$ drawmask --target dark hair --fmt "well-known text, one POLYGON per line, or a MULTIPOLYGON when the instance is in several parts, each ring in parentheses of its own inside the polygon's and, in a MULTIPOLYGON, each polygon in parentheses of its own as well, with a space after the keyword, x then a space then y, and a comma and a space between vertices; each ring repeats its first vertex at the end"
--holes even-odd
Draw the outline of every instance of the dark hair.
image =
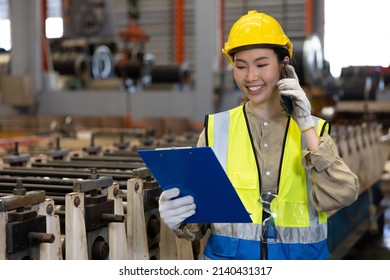
POLYGON ((273 49, 277 56, 279 61, 282 62, 286 56, 290 58, 291 60, 289 53, 289 52, 286 48, 278 47, 274 47, 270 48, 273 49))
POLYGON ((282 62, 286 56, 290 58, 291 58, 288 50, 287 47, 279 46, 280 45, 266 44, 258 44, 256 45, 248 45, 236 48, 230 51, 229 53, 233 61, 234 61, 234 57, 236 53, 241 51, 256 48, 267 48, 271 49, 275 52, 277 56, 279 61, 282 62))

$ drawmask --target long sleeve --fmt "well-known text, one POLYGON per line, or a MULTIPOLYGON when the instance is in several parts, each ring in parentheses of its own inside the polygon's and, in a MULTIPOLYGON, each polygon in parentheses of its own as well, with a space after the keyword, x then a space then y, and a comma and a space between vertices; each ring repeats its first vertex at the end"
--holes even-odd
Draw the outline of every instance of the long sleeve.
POLYGON ((353 203, 357 198, 359 190, 359 182, 358 178, 345 163, 338 154, 336 145, 330 135, 326 133, 321 138, 319 148, 313 151, 304 150, 303 155, 303 164, 306 168, 310 168, 310 177, 312 184, 311 198, 315 206, 318 211, 328 211, 340 209, 353 203))

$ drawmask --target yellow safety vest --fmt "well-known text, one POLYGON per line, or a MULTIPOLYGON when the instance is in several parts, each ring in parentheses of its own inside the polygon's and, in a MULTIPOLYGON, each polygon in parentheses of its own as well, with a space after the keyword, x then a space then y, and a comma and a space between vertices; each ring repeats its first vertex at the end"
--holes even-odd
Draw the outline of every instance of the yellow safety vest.
MULTIPOLYGON (((275 215, 275 224, 278 230, 278 242, 293 243, 313 243, 327 239, 326 227, 327 213, 315 211, 310 202, 309 195, 311 188, 309 177, 309 170, 305 170, 302 164, 302 153, 304 142, 301 131, 295 121, 290 117, 286 131, 279 176, 279 183, 277 197, 272 201, 271 210, 275 215)), ((213 115, 209 115, 206 120, 206 145, 212 147, 246 208, 251 215, 253 224, 262 224, 262 206, 259 202, 261 192, 260 179, 260 172, 253 145, 248 122, 244 110, 244 106, 239 106, 230 110, 213 115)), ((328 129, 327 123, 322 119, 313 116, 316 123, 316 130, 319 136, 324 128, 328 129)), ((233 236, 240 238, 248 238, 245 236, 233 236)))

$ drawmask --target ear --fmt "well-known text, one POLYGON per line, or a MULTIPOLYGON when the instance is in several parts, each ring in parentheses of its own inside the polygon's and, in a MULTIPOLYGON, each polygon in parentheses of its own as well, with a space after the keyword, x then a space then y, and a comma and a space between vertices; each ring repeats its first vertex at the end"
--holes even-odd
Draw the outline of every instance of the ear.
POLYGON ((287 75, 286 66, 289 65, 290 61, 290 58, 287 56, 285 56, 282 63, 281 70, 281 78, 287 78, 287 75))

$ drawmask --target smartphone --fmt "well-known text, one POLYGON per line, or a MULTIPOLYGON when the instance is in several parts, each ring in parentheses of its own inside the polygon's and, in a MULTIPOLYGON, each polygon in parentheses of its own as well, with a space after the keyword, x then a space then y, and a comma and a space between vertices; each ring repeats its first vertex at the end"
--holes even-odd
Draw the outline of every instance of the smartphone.
POLYGON ((281 105, 287 114, 290 115, 292 114, 293 106, 292 99, 289 97, 281 95, 280 102, 281 105))
MULTIPOLYGON (((291 98, 283 95, 280 95, 280 103, 283 108, 288 115, 291 115, 293 110, 293 103, 291 98)), ((283 77, 284 75, 284 78, 288 78, 287 71, 284 70, 282 74, 283 77)), ((286 61, 285 66, 287 63, 286 61)))

